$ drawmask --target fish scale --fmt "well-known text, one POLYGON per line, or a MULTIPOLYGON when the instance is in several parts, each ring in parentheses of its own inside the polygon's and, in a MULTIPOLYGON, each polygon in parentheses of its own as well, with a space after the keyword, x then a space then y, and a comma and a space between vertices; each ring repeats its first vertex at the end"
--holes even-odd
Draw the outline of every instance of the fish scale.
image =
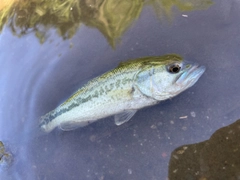
MULTIPOLYGON (((104 117, 106 113, 101 116, 94 115, 93 118, 91 114, 87 113, 93 109, 98 108, 98 110, 103 109, 101 107, 105 105, 105 108, 108 103, 111 109, 111 102, 115 103, 115 101, 122 101, 130 99, 128 92, 130 92, 132 87, 132 78, 136 72, 133 70, 123 73, 124 69, 125 68, 121 68, 113 71, 103 75, 103 77, 99 77, 95 79, 88 83, 88 84, 78 91, 72 96, 57 108, 46 115, 42 118, 45 119, 42 123, 46 123, 47 118, 49 125, 55 123, 51 121, 54 121, 60 123, 64 123, 64 119, 69 119, 65 117, 70 115, 66 114, 61 118, 60 118, 62 114, 70 111, 71 110, 76 107, 78 107, 78 114, 85 114, 80 117, 85 120, 83 121, 88 121, 93 120, 96 118, 100 118, 104 117), (120 97, 122 92, 126 92, 124 98, 120 97)), ((96 109, 95 112, 96 115, 96 109)))
MULTIPOLYGON (((177 95, 177 93, 172 92, 172 86, 170 86, 169 91, 164 90, 168 88, 163 86, 174 83, 179 76, 184 73, 187 79, 186 72, 191 72, 187 68, 183 69, 179 74, 172 74, 168 72, 168 66, 176 63, 181 65, 183 59, 178 55, 173 54, 157 57, 147 57, 128 61, 120 63, 118 67, 100 76, 95 78, 81 88, 68 99, 54 110, 51 111, 41 118, 40 127, 44 132, 49 132, 57 126, 64 130, 70 130, 87 125, 97 120, 113 115, 115 115, 115 123, 119 125, 127 121, 135 114, 138 109, 156 104, 160 101, 171 97, 177 95)), ((180 85, 172 84, 178 89, 180 85)), ((181 87, 184 91, 188 85, 181 87)), ((201 71, 200 76, 193 76, 199 78, 203 72, 201 71)), ((180 93, 181 89, 175 92, 180 93)))

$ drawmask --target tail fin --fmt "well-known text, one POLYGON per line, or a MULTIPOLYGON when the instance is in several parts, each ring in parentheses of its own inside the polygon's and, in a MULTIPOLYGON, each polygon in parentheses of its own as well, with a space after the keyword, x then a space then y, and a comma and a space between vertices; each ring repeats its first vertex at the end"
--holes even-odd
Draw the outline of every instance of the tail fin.
POLYGON ((58 116, 58 113, 54 110, 51 111, 45 115, 40 118, 39 129, 44 132, 47 133, 53 130, 55 128, 50 125, 53 123, 51 123, 53 120, 54 119, 58 116))

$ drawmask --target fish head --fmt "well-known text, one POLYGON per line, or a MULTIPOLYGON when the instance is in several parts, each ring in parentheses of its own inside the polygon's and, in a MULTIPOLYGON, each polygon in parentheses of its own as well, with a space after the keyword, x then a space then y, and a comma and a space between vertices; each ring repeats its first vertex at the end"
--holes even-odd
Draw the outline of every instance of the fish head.
POLYGON ((155 99, 159 101, 174 97, 185 90, 194 85, 205 71, 205 67, 201 66, 196 63, 187 62, 180 59, 175 60, 169 60, 164 62, 158 63, 156 61, 147 65, 136 75, 136 80, 135 82, 137 87, 143 94, 147 96, 155 99))

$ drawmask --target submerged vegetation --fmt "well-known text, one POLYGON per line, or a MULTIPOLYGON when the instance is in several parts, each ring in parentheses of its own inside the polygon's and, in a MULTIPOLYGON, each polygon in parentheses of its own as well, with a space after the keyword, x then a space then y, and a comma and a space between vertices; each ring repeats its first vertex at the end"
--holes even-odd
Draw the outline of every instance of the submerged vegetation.
POLYGON ((0 5, 0 31, 2 31, 3 27, 7 25, 11 28, 13 34, 20 37, 26 34, 34 32, 37 38, 43 43, 45 42, 49 28, 54 28, 63 39, 68 39, 73 37, 79 27, 82 23, 88 26, 98 29, 105 37, 111 46, 115 47, 115 41, 118 40, 131 24, 135 20, 139 17, 144 5, 148 5, 152 6, 159 17, 166 15, 170 17, 172 16, 172 8, 176 7, 182 12, 186 11, 201 10, 208 8, 212 4, 212 0, 130 0, 64 0, 1 0, 0 5))
POLYGON ((0 169, 1 167, 5 167, 9 166, 12 160, 12 155, 10 153, 6 152, 6 150, 3 143, 0 141, 0 169))

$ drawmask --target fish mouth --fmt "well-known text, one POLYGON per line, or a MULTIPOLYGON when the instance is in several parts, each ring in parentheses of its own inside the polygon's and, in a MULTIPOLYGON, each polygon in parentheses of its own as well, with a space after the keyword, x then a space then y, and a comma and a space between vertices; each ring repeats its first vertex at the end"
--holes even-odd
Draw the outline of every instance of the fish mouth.
POLYGON ((206 70, 205 66, 201 66, 197 64, 193 64, 189 69, 185 69, 181 75, 177 78, 176 83, 177 84, 186 86, 186 88, 190 87, 195 84, 205 71, 206 70))

